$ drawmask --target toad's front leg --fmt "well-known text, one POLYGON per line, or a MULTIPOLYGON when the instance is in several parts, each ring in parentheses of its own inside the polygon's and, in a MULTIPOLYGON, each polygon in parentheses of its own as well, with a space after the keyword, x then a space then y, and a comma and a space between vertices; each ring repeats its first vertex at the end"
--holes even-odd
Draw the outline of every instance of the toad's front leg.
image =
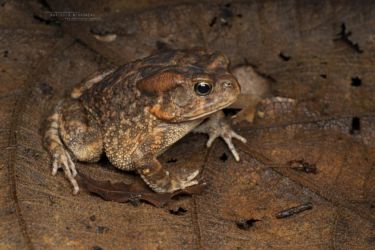
POLYGON ((207 142, 207 147, 211 147, 212 143, 216 138, 221 137, 226 143, 229 149, 233 155, 236 161, 241 160, 232 142, 232 138, 239 140, 244 143, 248 142, 246 139, 238 134, 232 130, 228 122, 226 121, 224 113, 222 111, 218 111, 210 116, 207 121, 206 121, 199 126, 193 130, 193 132, 200 133, 205 133, 209 135, 209 138, 207 142))
POLYGON ((194 185, 198 184, 198 180, 195 179, 199 173, 199 170, 197 170, 187 176, 183 178, 177 176, 173 176, 166 170, 163 167, 157 159, 153 158, 146 158, 141 161, 137 163, 138 168, 138 172, 141 176, 148 186, 156 192, 161 193, 169 193, 194 185))
POLYGON ((79 101, 72 99, 69 99, 62 101, 56 106, 55 111, 48 119, 48 124, 44 139, 44 144, 46 148, 50 153, 53 161, 52 165, 53 167, 52 174, 56 176, 58 169, 63 169, 66 177, 73 187, 73 194, 77 194, 79 190, 78 184, 75 178, 77 174, 77 171, 73 159, 86 162, 95 162, 99 160, 103 150, 101 134, 98 125, 94 119, 90 119, 87 113, 79 101))

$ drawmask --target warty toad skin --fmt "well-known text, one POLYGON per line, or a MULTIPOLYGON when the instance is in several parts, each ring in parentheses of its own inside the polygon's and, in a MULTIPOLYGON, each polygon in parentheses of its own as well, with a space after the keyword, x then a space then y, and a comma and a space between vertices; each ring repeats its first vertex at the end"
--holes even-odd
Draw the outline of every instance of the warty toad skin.
POLYGON ((133 170, 137 171, 145 182, 156 192, 171 192, 197 184, 198 170, 183 177, 173 176, 158 162, 157 157, 173 144, 191 131, 209 133, 208 148, 217 137, 223 138, 237 161, 239 157, 232 143, 232 137, 245 143, 246 139, 235 133, 225 121, 224 116, 221 110, 234 102, 240 93, 240 86, 229 70, 229 60, 220 52, 209 53, 201 49, 190 49, 188 50, 172 50, 159 52, 148 57, 127 64, 115 70, 110 70, 96 74, 76 87, 70 97, 61 100, 56 106, 52 115, 47 119, 48 123, 43 143, 52 156, 52 172, 54 176, 61 167, 64 171, 65 175, 72 185, 74 194, 78 193, 79 187, 75 178, 77 173, 74 161, 97 162, 104 152, 111 163, 117 168, 128 171, 133 170))

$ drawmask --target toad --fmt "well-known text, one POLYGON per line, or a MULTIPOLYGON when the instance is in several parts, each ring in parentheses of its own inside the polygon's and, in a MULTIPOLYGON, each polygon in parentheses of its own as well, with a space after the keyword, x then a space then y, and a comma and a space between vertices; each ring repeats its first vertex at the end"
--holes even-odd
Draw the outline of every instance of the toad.
POLYGON ((78 194, 79 187, 75 178, 77 173, 74 161, 97 162, 104 153, 112 164, 121 170, 136 171, 150 188, 159 193, 171 192, 198 184, 199 169, 183 177, 171 175, 156 158, 177 141, 190 132, 208 133, 207 147, 211 146, 214 140, 219 137, 223 138, 236 160, 239 161, 239 156, 232 142, 233 137, 246 144, 246 139, 234 132, 226 121, 222 109, 235 102, 240 93, 240 86, 235 77, 229 72, 229 59, 220 52, 210 53, 202 49, 190 49, 186 50, 171 50, 159 52, 147 57, 127 64, 115 70, 108 70, 97 74, 75 87, 70 96, 58 102, 52 115, 48 117, 47 129, 44 138, 44 144, 52 157, 52 172, 54 176, 61 167, 73 187, 73 193, 78 194))

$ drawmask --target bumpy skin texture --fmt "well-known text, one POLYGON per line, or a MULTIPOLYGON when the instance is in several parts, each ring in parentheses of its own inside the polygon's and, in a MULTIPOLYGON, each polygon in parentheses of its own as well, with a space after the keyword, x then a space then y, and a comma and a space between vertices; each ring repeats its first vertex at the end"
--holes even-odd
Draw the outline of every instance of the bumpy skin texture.
POLYGON ((198 174, 198 170, 183 178, 169 175, 156 158, 171 145, 195 128, 199 132, 210 133, 210 139, 207 146, 211 145, 213 140, 220 136, 224 138, 236 159, 240 160, 231 141, 231 137, 247 142, 244 138, 232 131, 228 125, 223 126, 224 122, 219 111, 233 103, 240 93, 240 86, 228 69, 229 60, 220 52, 209 53, 202 49, 174 50, 161 52, 125 65, 116 70, 111 70, 96 74, 76 87, 69 98, 63 100, 56 106, 55 111, 48 119, 49 125, 44 138, 45 145, 53 157, 53 175, 61 167, 74 188, 76 194, 79 189, 75 179, 76 171, 73 159, 89 162, 97 161, 104 152, 113 165, 124 170, 136 170, 147 184, 156 192, 171 192, 199 183, 195 178, 198 174), (209 116, 216 117, 205 122, 200 128, 196 128, 209 116), (202 89, 196 87, 202 84, 204 85, 202 89))

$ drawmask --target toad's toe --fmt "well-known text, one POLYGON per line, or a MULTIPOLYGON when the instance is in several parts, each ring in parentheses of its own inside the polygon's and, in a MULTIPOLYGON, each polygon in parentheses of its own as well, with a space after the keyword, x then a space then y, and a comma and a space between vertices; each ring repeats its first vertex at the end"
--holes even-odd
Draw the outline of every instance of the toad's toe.
POLYGON ((77 174, 76 168, 74 163, 71 158, 68 152, 65 151, 58 154, 53 155, 53 164, 52 175, 56 175, 57 171, 61 168, 64 172, 66 177, 69 181, 73 187, 73 194, 77 194, 79 191, 79 187, 77 182, 75 178, 77 174))

